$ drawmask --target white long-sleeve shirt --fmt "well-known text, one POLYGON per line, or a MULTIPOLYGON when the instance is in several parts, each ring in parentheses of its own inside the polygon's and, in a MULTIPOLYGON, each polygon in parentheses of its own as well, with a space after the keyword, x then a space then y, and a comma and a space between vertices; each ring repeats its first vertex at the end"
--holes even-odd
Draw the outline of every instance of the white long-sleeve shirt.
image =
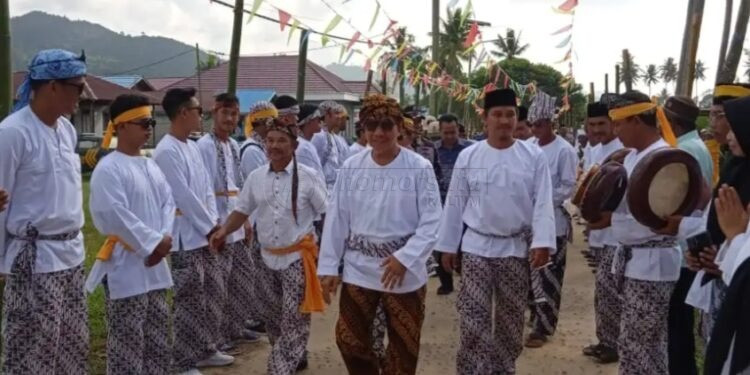
POLYGON ((321 214, 325 213, 326 199, 326 188, 321 176, 314 169, 298 163, 297 221, 295 222, 291 202, 293 165, 291 161, 282 172, 272 172, 268 163, 252 172, 248 177, 249 183, 244 186, 237 206, 235 210, 246 215, 253 214, 256 227, 256 234, 262 250, 261 254, 264 261, 269 268, 276 270, 285 269, 294 262, 300 259, 300 253, 296 252, 281 256, 269 254, 265 249, 272 248, 282 248, 294 244, 308 234, 313 232, 313 221, 321 214))
MULTIPOLYGON (((65 117, 59 117, 54 127, 47 126, 27 106, 5 118, 0 124, 0 187, 8 192, 10 199, 8 208, 0 214, 0 272, 8 274, 15 259, 22 247, 23 241, 9 239, 9 234, 24 236, 27 224, 31 224, 42 235, 64 234, 80 230, 83 226, 81 166, 80 158, 75 151, 77 139, 75 128, 65 117)), ((36 242, 37 251, 33 273, 46 273, 64 270, 80 265, 85 257, 83 235, 79 233, 75 239, 64 241, 49 241, 41 240, 36 242)))
POLYGON ((511 257, 528 257, 529 246, 523 238, 500 238, 487 236, 484 234, 508 236, 526 228, 532 229, 533 236, 530 248, 549 248, 553 254, 556 250, 555 221, 549 167, 544 153, 538 146, 520 141, 505 149, 497 149, 489 145, 485 139, 460 153, 454 167, 453 174, 447 196, 436 249, 443 252, 455 253, 462 243, 462 251, 488 258, 511 257), (462 236, 464 222, 470 229, 462 236))
POLYGON ((208 174, 199 149, 195 142, 188 140, 184 143, 168 133, 161 140, 154 151, 153 158, 165 176, 171 188, 176 206, 179 211, 175 219, 173 234, 173 251, 194 250, 209 245, 206 237, 212 228, 218 224, 218 217, 212 180, 208 174))
POLYGON ((576 185, 576 175, 578 163, 578 157, 574 148, 562 137, 556 135, 555 140, 543 146, 539 145, 538 140, 536 142, 544 152, 549 164, 549 169, 553 191, 553 203, 555 210, 556 236, 560 237, 568 234, 571 229, 571 224, 564 212, 563 203, 572 196, 576 185))
POLYGON ((318 275, 338 275, 338 270, 342 257, 344 261, 343 282, 370 289, 395 293, 407 293, 421 288, 427 281, 426 261, 434 248, 442 210, 438 186, 432 165, 417 153, 401 147, 400 152, 393 161, 383 167, 372 160, 372 150, 361 152, 345 161, 335 185, 326 214, 318 268, 318 275), (368 242, 381 243, 411 236, 404 245, 392 254, 407 269, 402 286, 389 290, 384 289, 381 280, 384 269, 381 265, 385 259, 366 255, 361 251, 350 249, 346 246, 347 238, 354 235, 366 238, 368 242))
POLYGON ((342 166, 347 157, 349 152, 347 143, 344 138, 337 134, 329 133, 325 128, 312 136, 311 142, 315 147, 321 163, 325 177, 325 181, 330 189, 336 181, 338 171, 342 166))
MULTIPOLYGON (((593 147, 590 153, 591 162, 588 166, 589 169, 595 164, 602 165, 605 159, 617 151, 625 147, 617 137, 615 139, 606 144, 600 143, 593 147)), ((600 230, 590 230, 588 241, 590 246, 594 247, 613 246, 617 246, 618 244, 617 240, 612 236, 612 227, 608 227, 600 230)))
MULTIPOLYGON (((676 281, 679 277, 681 262, 681 252, 678 245, 670 248, 654 248, 646 249, 633 247, 632 256, 625 269, 625 276, 633 279, 651 281, 676 281)), ((652 241, 657 241, 676 237, 665 236, 654 233, 651 229, 637 222, 630 211, 625 197, 613 214, 611 219, 614 238, 622 245, 637 245, 652 241)), ((655 151, 669 146, 662 138, 640 152, 633 150, 625 157, 624 164, 629 178, 638 163, 646 156, 655 151)))
POLYGON ((298 143, 297 148, 295 152, 295 156, 300 164, 304 165, 313 169, 319 174, 321 178, 325 178, 324 177, 323 169, 316 149, 314 145, 309 141, 300 136, 297 137, 298 143))
POLYGON ((117 243, 110 259, 106 261, 96 260, 86 284, 90 293, 100 283, 103 277, 107 276, 107 287, 111 299, 120 299, 142 294, 155 290, 170 288, 173 284, 169 267, 165 259, 152 267, 146 267, 144 261, 153 251, 165 235, 171 235, 176 211, 171 189, 159 167, 150 159, 139 156, 131 156, 115 151, 102 159, 94 170, 91 181, 90 210, 93 222, 99 232, 107 236, 116 236, 133 250, 126 250, 120 242, 117 243))
POLYGON ((244 141, 241 147, 241 169, 244 176, 248 176, 253 171, 268 162, 264 146, 257 138, 251 137, 244 141))
POLYGON ((368 148, 368 146, 364 146, 358 143, 359 142, 354 142, 349 146, 349 150, 348 157, 350 157, 368 148))
MULTIPOLYGON (((220 222, 223 224, 229 215, 236 207, 238 198, 240 181, 242 181, 241 170, 237 170, 233 157, 232 148, 239 157, 239 147, 236 141, 231 138, 224 142, 219 143, 223 150, 224 158, 224 165, 223 167, 226 172, 226 180, 223 181, 219 168, 222 168, 213 136, 206 134, 196 142, 200 150, 206 169, 213 184, 214 191, 216 193, 216 206, 220 222), (235 194, 226 194, 225 189, 235 194)), ((227 236, 227 243, 233 243, 242 240, 245 238, 244 227, 239 227, 241 228, 227 236)))

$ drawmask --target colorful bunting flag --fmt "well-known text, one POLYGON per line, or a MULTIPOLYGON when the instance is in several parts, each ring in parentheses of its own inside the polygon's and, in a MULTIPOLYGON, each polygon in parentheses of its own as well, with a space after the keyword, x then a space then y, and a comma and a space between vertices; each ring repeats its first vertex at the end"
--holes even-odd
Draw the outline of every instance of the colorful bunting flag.
POLYGON ((572 49, 569 49, 564 58, 556 63, 562 63, 570 60, 571 59, 572 49))
POLYGON ((334 18, 330 21, 328 25, 325 29, 321 38, 321 42, 323 46, 326 46, 329 40, 328 33, 332 31, 338 24, 342 19, 341 15, 337 14, 336 14, 334 18))
POLYGON ((570 42, 572 38, 572 34, 570 34, 555 47, 557 48, 563 48, 570 44, 570 42))
POLYGON ((294 19, 291 26, 290 32, 288 38, 287 45, 288 45, 293 35, 297 29, 299 25, 299 21, 296 19, 294 19))
POLYGON ((464 48, 468 48, 473 44, 476 39, 477 41, 477 35, 479 35, 479 24, 477 24, 477 21, 475 21, 471 23, 471 27, 469 28, 469 32, 466 36, 466 40, 464 40, 464 48))
POLYGON ((361 35, 362 34, 358 31, 356 31, 354 35, 352 37, 346 48, 347 50, 351 48, 359 39, 361 35))
POLYGON ((567 0, 556 9, 558 9, 565 12, 569 12, 573 10, 578 4, 578 0, 567 0))
POLYGON ((553 35, 558 35, 565 32, 572 30, 573 26, 573 24, 570 24, 558 30, 551 34, 549 35, 555 36, 553 35))
POLYGON ((253 7, 252 5, 251 13, 246 23, 249 24, 250 22, 253 18, 255 14, 258 10, 263 0, 254 0, 253 7))
POLYGON ((368 31, 371 31, 376 22, 380 12, 380 3, 378 2, 376 2, 376 7, 375 12, 372 18, 368 31))
POLYGON ((279 15, 279 22, 281 31, 283 32, 288 23, 291 18, 291 14, 288 13, 280 9, 278 9, 279 15))
POLYGON ((575 10, 566 11, 558 9, 559 8, 552 7, 552 10, 557 13, 559 14, 568 15, 573 15, 575 14, 575 10))

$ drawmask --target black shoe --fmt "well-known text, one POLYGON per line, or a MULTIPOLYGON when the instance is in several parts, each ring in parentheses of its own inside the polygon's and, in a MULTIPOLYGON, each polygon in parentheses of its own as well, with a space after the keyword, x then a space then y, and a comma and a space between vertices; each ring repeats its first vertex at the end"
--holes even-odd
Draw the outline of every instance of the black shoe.
POLYGON ((266 335, 267 333, 265 326, 265 324, 259 321, 255 320, 248 320, 244 322, 244 324, 245 328, 257 334, 262 335, 266 335))
POLYGON ((453 292, 454 290, 455 289, 451 286, 440 286, 437 290, 437 295, 447 295, 453 292))
POLYGON ((599 351, 602 346, 601 344, 595 344, 584 347, 582 351, 584 355, 588 356, 595 357, 598 355, 599 351))
POLYGON ((616 350, 605 346, 600 346, 598 351, 596 355, 594 356, 595 360, 599 363, 604 364, 614 363, 619 361, 619 356, 616 350))
POLYGON ((305 353, 305 356, 300 361, 297 366, 296 371, 297 372, 303 371, 307 369, 308 367, 307 353, 305 353))

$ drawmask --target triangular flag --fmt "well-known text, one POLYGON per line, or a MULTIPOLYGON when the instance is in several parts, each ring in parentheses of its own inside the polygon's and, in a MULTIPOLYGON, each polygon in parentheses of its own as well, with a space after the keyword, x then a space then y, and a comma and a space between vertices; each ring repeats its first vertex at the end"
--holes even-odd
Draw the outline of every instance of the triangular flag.
POLYGON ((560 34, 568 31, 572 29, 573 28, 573 24, 570 24, 558 30, 551 34, 552 36, 560 34))
POLYGON ((557 13, 559 14, 568 15, 573 15, 575 14, 575 10, 566 11, 558 9, 559 8, 552 7, 552 10, 557 13))
POLYGON ((371 31, 373 27, 377 20, 378 16, 380 12, 380 5, 379 1, 376 1, 376 9, 370 24, 368 31, 371 31))
POLYGON ((358 31, 356 31, 354 35, 352 37, 346 48, 347 50, 351 48, 359 39, 361 35, 362 34, 358 31))
POLYGON ((578 4, 578 0, 567 0, 556 9, 566 12, 572 11, 578 4))
POLYGON ((458 0, 452 0, 447 4, 447 8, 450 9, 454 8, 458 2, 458 0))
POLYGON ((249 24, 251 20, 252 20, 255 14, 258 10, 263 0, 254 0, 253 7, 252 5, 251 13, 246 23, 248 23, 249 24))
POLYGON ((280 9, 278 9, 279 14, 279 18, 280 28, 283 33, 285 27, 288 23, 291 18, 291 14, 288 13, 280 9))
POLYGON ((287 45, 288 45, 293 35, 297 29, 299 25, 299 21, 296 19, 294 19, 291 26, 290 32, 288 38, 287 45))
POLYGON ((374 43, 370 40, 368 38, 367 45, 368 43, 368 48, 372 49, 374 47, 374 43))
POLYGON ((336 14, 334 18, 330 21, 328 25, 324 30, 321 40, 322 45, 325 46, 329 40, 329 38, 327 34, 333 30, 338 24, 342 19, 341 15, 337 14, 336 14))
POLYGON ((346 46, 342 45, 341 44, 339 60, 339 64, 341 64, 343 57, 343 56, 346 51, 346 46))
MULTIPOLYGON (((389 36, 388 33, 397 22, 398 21, 390 20, 389 24, 384 33, 385 36, 386 34, 386 40, 389 36)), ((397 30, 393 30, 393 32, 394 36, 398 34, 398 30, 396 29, 397 30)))
POLYGON ((566 61, 570 60, 572 51, 572 49, 569 49, 564 58, 556 63, 562 63, 566 61))

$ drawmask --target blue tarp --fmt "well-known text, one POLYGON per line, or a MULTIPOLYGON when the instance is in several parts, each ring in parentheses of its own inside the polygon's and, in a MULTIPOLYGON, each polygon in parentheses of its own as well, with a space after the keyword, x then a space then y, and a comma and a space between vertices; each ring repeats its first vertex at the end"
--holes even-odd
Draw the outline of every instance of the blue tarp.
POLYGON ((240 103, 240 113, 248 113, 253 104, 261 100, 270 101, 276 94, 274 90, 262 89, 237 89, 236 94, 240 103))

